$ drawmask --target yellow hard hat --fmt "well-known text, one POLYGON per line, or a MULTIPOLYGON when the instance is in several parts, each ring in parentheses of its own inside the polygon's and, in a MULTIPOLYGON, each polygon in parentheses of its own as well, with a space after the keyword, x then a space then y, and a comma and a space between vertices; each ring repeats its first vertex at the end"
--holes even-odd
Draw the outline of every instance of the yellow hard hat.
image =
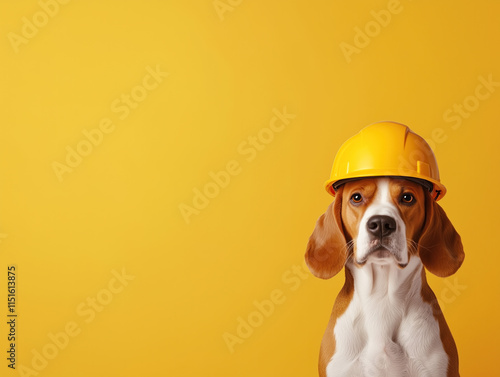
POLYGON ((385 176, 403 177, 415 180, 427 187, 435 200, 441 199, 446 194, 446 188, 440 181, 437 162, 433 152, 430 147, 424 139, 410 130, 407 126, 394 122, 378 122, 366 127, 345 142, 338 151, 335 157, 330 178, 325 184, 326 191, 334 196, 337 187, 341 185, 346 180, 366 177, 385 176))

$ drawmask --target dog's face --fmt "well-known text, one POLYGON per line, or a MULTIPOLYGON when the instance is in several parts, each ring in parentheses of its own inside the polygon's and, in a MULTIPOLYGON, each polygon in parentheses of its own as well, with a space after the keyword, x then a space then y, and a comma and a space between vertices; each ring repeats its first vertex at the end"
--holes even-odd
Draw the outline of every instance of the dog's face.
POLYGON ((352 261, 358 265, 362 265, 368 262, 380 264, 397 263, 401 268, 407 265, 411 254, 416 254, 416 245, 425 220, 425 193, 422 185, 405 179, 383 178, 373 178, 346 182, 342 197, 342 221, 349 237, 352 241, 352 261))
POLYGON ((439 276, 449 276, 459 268, 464 258, 463 248, 458 234, 442 209, 431 197, 429 193, 418 183, 402 178, 377 177, 348 181, 338 189, 335 199, 326 212, 318 221, 315 229, 309 240, 306 256, 306 262, 313 273, 320 278, 330 278, 340 271, 348 259, 359 269, 369 263, 384 264, 396 263, 400 268, 405 268, 411 257, 419 257, 428 270, 439 276))

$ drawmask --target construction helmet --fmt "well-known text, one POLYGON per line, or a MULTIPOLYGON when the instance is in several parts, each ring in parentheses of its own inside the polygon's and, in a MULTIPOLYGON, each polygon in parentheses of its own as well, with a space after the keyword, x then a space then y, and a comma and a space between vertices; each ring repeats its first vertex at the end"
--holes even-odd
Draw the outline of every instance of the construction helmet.
POLYGON ((407 126, 394 122, 379 122, 366 127, 345 142, 338 151, 335 157, 330 178, 325 184, 326 191, 334 196, 337 188, 347 180, 367 177, 386 176, 404 177, 408 179, 415 180, 427 187, 434 199, 439 200, 446 194, 446 188, 440 181, 437 162, 433 152, 430 147, 424 139, 410 130, 407 126))

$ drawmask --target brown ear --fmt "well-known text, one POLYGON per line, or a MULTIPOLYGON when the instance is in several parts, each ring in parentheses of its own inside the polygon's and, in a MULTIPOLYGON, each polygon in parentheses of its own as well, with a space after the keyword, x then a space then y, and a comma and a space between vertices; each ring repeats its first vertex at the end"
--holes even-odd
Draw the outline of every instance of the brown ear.
POLYGON ((343 187, 340 187, 336 194, 334 202, 330 204, 326 212, 318 220, 314 230, 309 240, 305 257, 306 263, 313 274, 317 277, 324 279, 329 279, 338 273, 344 266, 348 254, 341 217, 342 197, 343 187))
POLYGON ((423 232, 420 238, 418 250, 421 259, 425 267, 432 273, 440 277, 446 277, 455 273, 461 265, 465 256, 460 236, 456 231, 445 212, 427 192, 426 195, 426 221, 423 232))

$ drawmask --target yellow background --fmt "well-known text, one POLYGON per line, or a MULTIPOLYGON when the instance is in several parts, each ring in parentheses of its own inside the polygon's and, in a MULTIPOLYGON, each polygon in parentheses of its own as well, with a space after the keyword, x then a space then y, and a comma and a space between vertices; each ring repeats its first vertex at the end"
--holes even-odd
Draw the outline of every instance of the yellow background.
MULTIPOLYGON (((499 21, 500 4, 495 0, 474 2, 401 0, 396 14, 377 32, 374 13, 388 9, 388 2, 222 0, 227 6, 219 17, 212 1, 86 1, 65 3, 16 53, 8 33, 22 34, 23 16, 30 20, 42 9, 37 1, 2 2, 0 17, 0 104, 0 258, 1 314, 0 339, 2 354, 6 356, 6 272, 8 264, 18 265, 18 365, 32 366, 33 350, 41 351, 69 323, 75 322, 81 331, 38 375, 43 376, 232 376, 247 377, 315 376, 320 341, 335 297, 343 282, 342 274, 326 282, 300 273, 291 284, 293 266, 301 266, 306 243, 315 223, 331 200, 322 187, 340 143, 370 123, 386 119, 403 122, 425 138, 440 135, 434 146, 447 196, 440 202, 462 236, 466 252, 465 264, 453 278, 429 278, 437 297, 446 301, 443 309, 459 349, 462 376, 498 376, 499 301, 498 274, 500 255, 498 244, 498 158, 500 87, 492 87, 489 98, 480 101, 455 130, 442 115, 474 94, 480 77, 500 82, 499 21), (84 139, 82 131, 96 128, 103 117, 111 119, 116 128, 59 183, 52 162, 65 163, 67 145, 74 148, 84 139), (239 162, 240 172, 187 224, 178 205, 192 205, 194 192, 213 180, 208 173, 222 171, 231 160, 239 162), (236 334, 239 317, 246 319, 277 289, 285 298, 231 354, 222 334, 236 334), (141 84, 151 66, 169 74, 123 121, 111 108, 111 103, 141 84), (88 325, 76 310, 80 304, 101 293, 121 268, 134 277, 88 325), (250 160, 237 148, 268 126, 276 109, 297 116, 250 160), (356 28, 369 27, 373 38, 347 61, 340 47, 341 43, 355 44, 356 28)), ((2 356, 0 375, 15 375, 2 356)))

